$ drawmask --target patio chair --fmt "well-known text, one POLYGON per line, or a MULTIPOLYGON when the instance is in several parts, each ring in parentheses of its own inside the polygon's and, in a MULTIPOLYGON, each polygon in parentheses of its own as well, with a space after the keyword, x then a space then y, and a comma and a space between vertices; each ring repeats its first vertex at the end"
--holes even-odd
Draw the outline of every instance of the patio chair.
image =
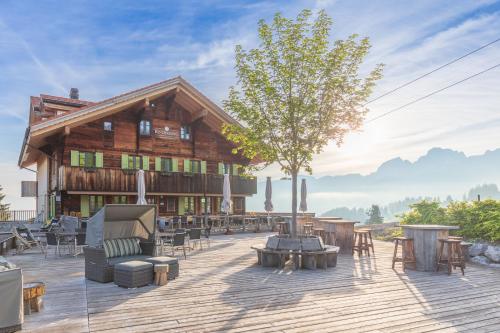
POLYGON ((86 234, 84 233, 78 233, 76 236, 76 243, 75 254, 73 255, 78 256, 79 254, 83 254, 83 248, 86 244, 86 234))
POLYGON ((186 255, 185 240, 185 233, 175 233, 171 239, 164 243, 165 244, 171 247, 173 257, 175 254, 175 250, 179 250, 182 249, 184 256, 185 259, 187 259, 186 255))
POLYGON ((181 227, 183 228, 187 228, 188 226, 188 224, 187 215, 183 215, 182 217, 181 215, 181 227))
POLYGON ((197 241, 200 246, 200 248, 202 251, 201 235, 202 228, 193 228, 189 230, 188 248, 194 250, 197 241), (191 242, 193 243, 191 248, 191 242))
POLYGON ((211 220, 209 222, 208 220, 208 225, 205 229, 204 236, 207 242, 207 247, 210 247, 210 237, 211 233, 212 225, 213 224, 211 220))
POLYGON ((29 229, 23 226, 24 227, 13 227, 11 232, 15 236, 16 240, 16 253, 20 253, 24 252, 24 250, 33 248, 34 247, 39 246, 43 255, 43 247, 40 246, 40 242, 35 238, 29 229))
POLYGON ((177 225, 178 227, 179 219, 180 219, 179 216, 174 216, 172 219, 172 223, 171 227, 172 229, 177 225))
POLYGON ((49 246, 53 246, 55 247, 54 251, 54 255, 60 254, 59 248, 59 244, 57 240, 56 234, 52 232, 47 232, 46 235, 45 255, 45 257, 46 259, 49 251, 49 246))

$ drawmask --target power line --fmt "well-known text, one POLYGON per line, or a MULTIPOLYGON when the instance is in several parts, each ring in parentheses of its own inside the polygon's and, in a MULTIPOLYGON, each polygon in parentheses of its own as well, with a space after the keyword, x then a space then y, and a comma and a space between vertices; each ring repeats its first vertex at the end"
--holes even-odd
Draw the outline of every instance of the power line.
POLYGON ((365 106, 371 103, 397 91, 421 79, 430 75, 431 74, 444 68, 477 52, 491 45, 500 41, 500 38, 497 39, 482 46, 459 57, 434 69, 433 70, 422 75, 397 87, 371 100, 365 103, 364 106, 365 106))
POLYGON ((364 123, 370 123, 381 118, 393 113, 418 102, 434 95, 445 90, 462 83, 473 78, 485 73, 498 67, 500 67, 500 63, 495 65, 480 72, 474 74, 440 89, 434 91, 428 94, 414 100, 401 106, 386 112, 380 115, 370 119, 364 123))

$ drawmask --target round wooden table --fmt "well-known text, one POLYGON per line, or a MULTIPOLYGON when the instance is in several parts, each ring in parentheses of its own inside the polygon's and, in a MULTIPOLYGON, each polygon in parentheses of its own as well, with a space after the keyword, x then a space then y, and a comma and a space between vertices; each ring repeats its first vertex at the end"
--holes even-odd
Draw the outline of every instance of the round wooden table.
POLYGON ((41 298, 45 293, 45 284, 42 282, 32 282, 23 284, 23 293, 24 309, 24 313, 28 315, 33 311, 35 312, 39 312, 41 303, 41 298))
POLYGON ((416 270, 421 271, 436 271, 437 258, 439 245, 439 239, 448 239, 449 230, 453 230, 460 229, 456 226, 434 225, 402 225, 404 236, 413 239, 415 257, 416 259, 416 270))

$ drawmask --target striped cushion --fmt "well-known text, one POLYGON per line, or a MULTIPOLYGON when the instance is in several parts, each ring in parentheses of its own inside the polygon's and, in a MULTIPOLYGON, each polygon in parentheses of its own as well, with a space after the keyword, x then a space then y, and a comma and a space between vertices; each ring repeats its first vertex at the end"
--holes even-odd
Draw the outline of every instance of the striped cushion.
POLYGON ((105 254, 106 258, 110 258, 117 257, 121 255, 118 247, 115 241, 116 240, 105 240, 104 242, 104 246, 105 254))
POLYGON ((126 256, 142 254, 142 250, 140 246, 140 240, 137 238, 126 238, 122 239, 105 240, 104 243, 105 254, 107 258, 117 257, 122 256, 126 256))

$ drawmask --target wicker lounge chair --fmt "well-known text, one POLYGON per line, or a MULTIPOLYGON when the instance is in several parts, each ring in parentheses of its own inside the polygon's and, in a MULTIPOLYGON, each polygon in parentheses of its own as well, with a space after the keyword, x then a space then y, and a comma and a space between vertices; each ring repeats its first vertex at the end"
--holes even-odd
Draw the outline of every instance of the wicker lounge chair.
POLYGON ((150 257, 155 254, 154 247, 156 215, 156 206, 152 205, 105 205, 99 212, 89 219, 87 228, 86 241, 88 245, 83 250, 85 257, 85 275, 88 279, 100 282, 109 282, 113 281, 113 269, 115 264, 135 260, 142 260, 150 257), (138 243, 138 248, 134 247, 138 243))

